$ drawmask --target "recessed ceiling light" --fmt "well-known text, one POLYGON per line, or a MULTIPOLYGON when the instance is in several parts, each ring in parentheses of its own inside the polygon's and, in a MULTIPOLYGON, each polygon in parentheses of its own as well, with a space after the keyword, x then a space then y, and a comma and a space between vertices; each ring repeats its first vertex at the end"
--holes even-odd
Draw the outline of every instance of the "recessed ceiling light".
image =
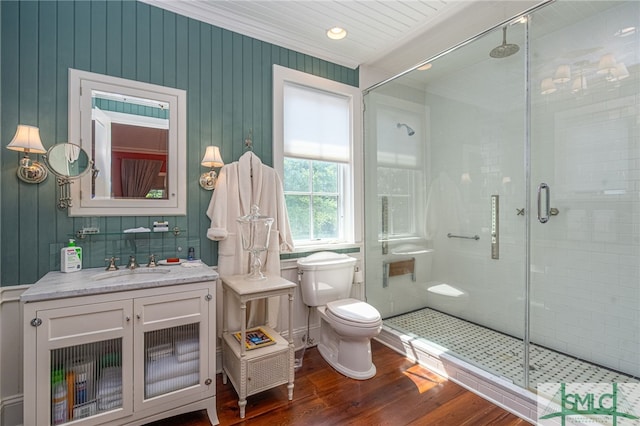
POLYGON ((417 70, 424 71, 429 70, 432 66, 432 64, 430 63, 426 63, 417 68, 417 70))
POLYGON ((328 30, 327 31, 327 37, 334 40, 339 40, 345 38, 347 34, 346 30, 340 27, 334 27, 328 30))

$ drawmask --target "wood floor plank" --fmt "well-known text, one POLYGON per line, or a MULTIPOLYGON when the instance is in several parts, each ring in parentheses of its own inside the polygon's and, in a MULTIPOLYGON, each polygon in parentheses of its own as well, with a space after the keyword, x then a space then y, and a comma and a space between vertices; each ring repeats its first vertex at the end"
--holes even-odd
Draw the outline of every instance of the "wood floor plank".
MULTIPOLYGON (((248 397, 245 419, 240 419, 237 403, 237 395, 231 384, 223 385, 219 374, 217 378, 217 413, 222 426, 244 424, 254 426, 294 425, 315 426, 352 425, 425 426, 523 426, 529 423, 457 385, 408 360, 382 344, 374 341, 372 347, 377 373, 373 379, 361 381, 347 378, 333 370, 322 358, 316 348, 307 349, 302 368, 297 371, 293 401, 287 401, 287 390, 285 385, 248 397)), ((149 426, 211 426, 204 410, 150 423, 149 426)))

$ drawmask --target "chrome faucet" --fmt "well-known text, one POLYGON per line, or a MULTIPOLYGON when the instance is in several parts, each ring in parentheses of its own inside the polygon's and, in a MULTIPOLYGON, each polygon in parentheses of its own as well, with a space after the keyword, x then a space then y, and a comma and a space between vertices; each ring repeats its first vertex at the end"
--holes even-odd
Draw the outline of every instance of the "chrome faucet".
POLYGON ((139 265, 136 261, 136 260, 135 256, 131 255, 129 258, 129 261, 127 265, 126 266, 127 269, 131 269, 131 270, 135 269, 139 267, 139 265))
POLYGON ((154 254, 151 254, 149 257, 149 261, 147 265, 145 266, 150 267, 157 267, 158 265, 154 254))
POLYGON ((109 262, 109 264, 105 270, 108 271, 115 271, 119 269, 115 262, 121 259, 111 256, 113 257, 107 258, 104 260, 109 262))

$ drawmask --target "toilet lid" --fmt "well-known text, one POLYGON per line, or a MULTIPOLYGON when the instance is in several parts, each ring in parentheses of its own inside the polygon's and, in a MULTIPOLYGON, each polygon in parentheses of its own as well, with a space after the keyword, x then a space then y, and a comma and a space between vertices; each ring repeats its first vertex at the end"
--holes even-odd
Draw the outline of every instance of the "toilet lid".
POLYGON ((364 324, 373 323, 380 321, 380 314, 374 307, 365 302, 352 298, 334 301, 327 303, 327 311, 339 318, 353 322, 364 324))

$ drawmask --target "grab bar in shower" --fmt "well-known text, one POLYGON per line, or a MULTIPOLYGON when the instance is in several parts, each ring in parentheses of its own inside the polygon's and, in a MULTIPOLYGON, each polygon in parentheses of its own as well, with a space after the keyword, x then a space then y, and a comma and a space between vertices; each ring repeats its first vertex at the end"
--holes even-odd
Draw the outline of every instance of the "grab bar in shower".
POLYGON ((447 236, 448 238, 452 238, 469 239, 478 240, 481 238, 477 235, 471 236, 467 236, 455 235, 451 233, 448 233, 447 236))

